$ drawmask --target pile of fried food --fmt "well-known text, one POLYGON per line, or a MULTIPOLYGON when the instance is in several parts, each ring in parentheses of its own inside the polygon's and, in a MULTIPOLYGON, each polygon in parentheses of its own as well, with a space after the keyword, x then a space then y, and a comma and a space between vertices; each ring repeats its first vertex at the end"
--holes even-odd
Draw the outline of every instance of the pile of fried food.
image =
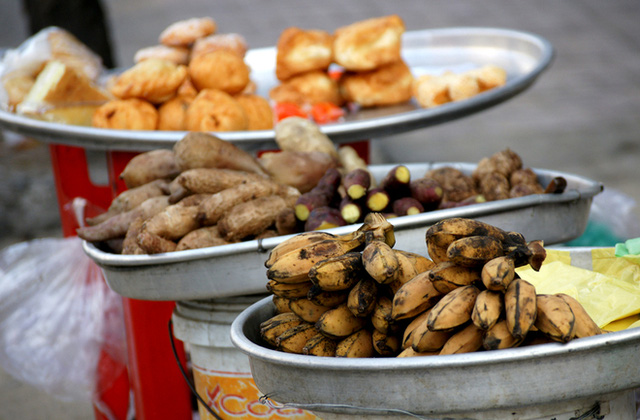
POLYGON ((444 355, 503 349, 552 342, 562 342, 603 333, 579 302, 567 294, 538 294, 534 286, 517 275, 516 268, 528 265, 538 271, 547 255, 541 241, 528 242, 518 232, 507 232, 492 225, 471 219, 455 218, 442 220, 425 231, 428 257, 396 249, 393 228, 381 214, 371 213, 357 232, 343 235, 331 235, 325 232, 302 233, 285 241, 273 249, 266 262, 268 282, 267 289, 272 293, 276 314, 260 324, 260 335, 268 346, 284 352, 327 357, 403 357, 444 355))
POLYGON ((284 30, 277 41, 275 71, 279 84, 270 89, 268 98, 258 96, 256 82, 251 79, 251 70, 245 61, 248 44, 239 33, 217 33, 217 23, 210 17, 192 18, 173 23, 160 33, 157 45, 142 48, 135 53, 134 65, 115 75, 106 72, 99 57, 68 32, 56 27, 46 28, 27 41, 4 62, 0 74, 0 102, 11 111, 48 121, 110 129, 201 131, 210 132, 272 129, 275 122, 292 115, 304 116, 318 123, 336 122, 350 109, 387 106, 414 100, 423 108, 467 98, 506 83, 506 72, 497 66, 486 66, 458 74, 422 75, 416 78, 401 56, 404 23, 397 14, 358 21, 331 32, 291 27, 284 30))

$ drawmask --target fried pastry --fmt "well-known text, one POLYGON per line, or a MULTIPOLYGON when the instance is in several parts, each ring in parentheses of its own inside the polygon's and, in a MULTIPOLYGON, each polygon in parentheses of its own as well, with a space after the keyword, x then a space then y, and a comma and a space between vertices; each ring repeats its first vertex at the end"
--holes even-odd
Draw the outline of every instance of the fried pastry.
POLYGON ((158 118, 158 113, 155 107, 147 101, 135 98, 121 99, 110 101, 98 108, 93 115, 92 123, 93 127, 112 129, 135 130, 156 130, 158 118))
POLYGON ((397 15, 390 15, 382 17, 373 18, 353 23, 336 30, 334 34, 333 55, 336 63, 351 71, 363 71, 372 70, 383 65, 401 60, 401 39, 405 29, 404 21, 397 15))
POLYGON ((425 75, 418 77, 415 81, 412 89, 415 98, 419 105, 424 108, 428 108, 440 105, 444 103, 466 99, 476 95, 480 92, 479 84, 477 79, 467 74, 457 74, 450 72, 443 73, 445 74, 435 76, 431 75, 425 75))
POLYGON ((340 79, 339 84, 341 92, 346 101, 358 103, 363 107, 370 107, 392 105, 409 101, 412 96, 413 75, 408 67, 402 60, 394 63, 386 65, 372 71, 355 73, 347 72, 340 79))
POLYGON ((177 90, 184 81, 187 76, 187 70, 186 66, 178 65, 166 60, 152 58, 147 60, 141 61, 118 76, 110 88, 112 94, 120 99, 137 98, 143 99, 155 104, 159 104, 174 96, 177 90))
POLYGON ((137 51, 134 56, 134 62, 137 63, 151 58, 155 58, 170 61, 178 65, 184 65, 188 64, 189 58, 189 49, 184 47, 177 47, 161 45, 152 46, 143 48, 137 51))
POLYGON ((322 71, 313 71, 290 78, 270 90, 269 95, 272 100, 278 103, 289 102, 301 105, 309 104, 312 105, 321 102, 329 102, 338 106, 343 103, 343 99, 339 91, 338 83, 322 71))
POLYGON ((254 94, 242 94, 235 97, 235 98, 244 110, 248 120, 247 130, 265 130, 273 128, 274 124, 274 116, 271 106, 267 100, 261 96, 254 94))
POLYGON ((186 112, 191 103, 193 102, 194 96, 184 96, 178 95, 162 104, 158 109, 158 123, 157 130, 182 131, 186 130, 186 125, 185 120, 186 112))
POLYGON ((276 48, 277 52, 276 57, 276 77, 282 81, 286 80, 296 75, 317 70, 327 70, 332 61, 333 36, 327 32, 320 30, 303 30, 295 27, 291 27, 284 30, 279 37, 276 48))
POLYGON ((249 82, 249 69, 242 58, 235 54, 224 50, 216 50, 193 58, 190 62, 188 67, 189 75, 194 85, 198 90, 207 89, 216 89, 224 91, 232 95, 240 92, 246 87, 249 82))
POLYGON ((477 80, 480 92, 504 85, 506 83, 507 75, 506 70, 498 66, 492 65, 485 65, 485 66, 465 72, 466 75, 473 77, 477 80))
POLYGON ((209 52, 219 50, 223 50, 231 52, 243 58, 248 50, 248 45, 244 37, 237 33, 226 33, 224 34, 216 34, 197 39, 194 43, 191 49, 191 59, 209 52))
POLYGON ((186 47, 190 46, 199 38, 205 37, 214 34, 217 28, 216 22, 210 17, 202 17, 200 18, 193 18, 179 21, 172 24, 162 31, 159 37, 159 43, 169 46, 179 46, 186 47))
POLYGON ((186 129, 190 131, 239 131, 246 130, 248 126, 248 120, 243 108, 232 96, 223 91, 214 89, 203 89, 195 98, 187 110, 185 116, 186 129))
POLYGON ((176 94, 178 96, 190 96, 194 97, 198 94, 198 90, 196 88, 193 84, 189 76, 187 76, 183 82, 178 88, 176 94))

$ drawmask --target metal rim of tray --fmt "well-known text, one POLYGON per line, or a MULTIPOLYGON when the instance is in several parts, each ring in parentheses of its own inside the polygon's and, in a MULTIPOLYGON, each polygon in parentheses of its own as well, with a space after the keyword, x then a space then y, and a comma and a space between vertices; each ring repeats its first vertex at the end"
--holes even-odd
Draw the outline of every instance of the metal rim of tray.
MULTIPOLYGON (((389 135, 426 127, 469 115, 507 100, 528 88, 551 63, 554 56, 553 46, 543 37, 531 33, 513 30, 496 28, 487 28, 461 27, 411 31, 404 34, 403 42, 408 45, 416 40, 441 40, 445 42, 463 38, 472 34, 482 38, 501 37, 514 43, 521 43, 536 57, 536 64, 529 72, 509 79, 505 86, 490 90, 460 102, 455 102, 428 109, 417 109, 392 115, 365 120, 357 120, 324 125, 319 128, 336 142, 345 142, 389 135)), ((42 121, 0 110, 0 125, 7 129, 33 137, 46 142, 79 146, 90 149, 118 150, 125 151, 129 150, 140 151, 170 147, 184 136, 187 132, 112 130, 107 130, 88 127, 81 127, 42 121)), ((275 146, 273 130, 258 130, 256 131, 230 132, 215 133, 221 138, 233 142, 248 150, 254 150, 275 146)), ((273 47, 249 51, 247 57, 253 52, 259 54, 273 49, 273 47)))
MULTIPOLYGON (((592 197, 603 191, 603 185, 599 183, 590 181, 591 186, 583 190, 570 189, 560 194, 538 194, 456 208, 432 211, 410 216, 397 217, 389 220, 396 230, 405 229, 417 224, 423 225, 430 224, 449 217, 461 217, 476 218, 484 215, 549 204, 565 203, 592 197)), ((99 249, 93 244, 83 240, 83 248, 86 254, 99 264, 105 266, 134 267, 177 263, 215 257, 221 257, 243 252, 266 252, 288 238, 296 235, 289 235, 242 242, 228 245, 151 255, 130 255, 110 254, 99 249)), ((358 228, 362 224, 354 224, 326 230, 337 235, 349 233, 358 228)), ((439 162, 428 164, 435 166, 471 167, 476 165, 469 163, 439 162)), ((568 173, 553 171, 553 176, 562 176, 570 178, 576 176, 568 173)), ((380 165, 390 169, 395 165, 380 165)))

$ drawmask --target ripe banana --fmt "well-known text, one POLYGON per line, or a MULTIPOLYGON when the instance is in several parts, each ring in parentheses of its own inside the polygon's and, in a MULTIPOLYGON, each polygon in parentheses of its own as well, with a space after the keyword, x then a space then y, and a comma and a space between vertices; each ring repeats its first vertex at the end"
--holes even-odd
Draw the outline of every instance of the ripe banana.
POLYGON ((507 326, 512 336, 520 340, 524 339, 536 320, 536 289, 532 284, 522 279, 515 279, 509 285, 504 295, 505 317, 507 326))
POLYGON ((297 315, 305 321, 311 323, 317 322, 322 314, 332 307, 322 306, 317 304, 311 301, 305 297, 302 298, 291 299, 289 305, 291 311, 297 315))
POLYGON ((278 314, 260 324, 260 335, 266 342, 276 347, 276 341, 277 337, 292 327, 302 324, 303 320, 292 312, 285 312, 287 313, 278 314))
POLYGON ((485 332, 483 343, 483 347, 487 350, 493 350, 510 348, 518 346, 522 341, 522 339, 518 339, 512 336, 505 320, 504 319, 497 322, 495 325, 485 332))
POLYGON ((447 341, 453 334, 451 331, 429 331, 427 322, 424 322, 417 326, 413 332, 414 337, 412 343, 412 347, 416 352, 435 351, 439 351, 447 341))
POLYGON ((314 336, 317 332, 313 324, 304 322, 287 330, 281 334, 276 339, 276 345, 279 350, 290 353, 302 354, 304 346, 309 339, 314 336))
POLYGON ((365 276, 352 287, 348 294, 347 305, 350 311, 357 317, 366 317, 374 310, 378 296, 378 283, 368 276, 365 276))
POLYGON ((467 267, 481 267, 487 262, 499 256, 503 256, 503 243, 494 237, 490 236, 468 236, 456 240, 448 247, 447 252, 448 259, 455 264, 467 267))
POLYGON ((275 307, 277 313, 282 313, 291 312, 290 308, 289 307, 289 299, 280 296, 274 295, 272 297, 272 301, 275 307))
POLYGON ((575 337, 578 338, 601 334, 603 332, 587 312, 581 303, 570 295, 560 293, 556 295, 563 299, 570 307, 575 317, 575 337))
POLYGON ((483 330, 488 330, 498 321, 502 313, 504 306, 503 296, 502 293, 488 290, 483 290, 477 296, 471 316, 471 319, 474 325, 483 330))
POLYGON ((515 277, 515 266, 513 258, 506 256, 501 256, 490 260, 482 267, 481 274, 481 278, 483 283, 487 289, 495 291, 500 291, 504 292, 507 288, 509 284, 515 277))
POLYGON ((349 252, 342 255, 329 258, 320 261, 311 267, 308 273, 308 277, 316 286, 325 291, 338 291, 350 289, 363 275, 363 270, 361 254, 358 252, 349 252))
POLYGON ((370 317, 371 323, 375 329, 385 334, 389 334, 395 332, 399 326, 391 323, 392 300, 384 295, 379 295, 375 308, 370 317))
POLYGON ((407 251, 394 249, 395 254, 400 254, 404 256, 409 259, 409 260, 415 268, 415 270, 419 273, 429 270, 435 266, 434 262, 428 258, 419 254, 407 251))
POLYGON ((407 347, 398 354, 397 357, 406 357, 427 356, 432 356, 439 355, 439 351, 429 352, 425 352, 419 353, 414 351, 412 347, 407 347))
POLYGON ((366 318, 355 317, 351 312, 345 303, 329 310, 323 313, 315 325, 318 330, 330 338, 341 338, 346 337, 363 328, 367 322, 366 318))
POLYGON ((383 214, 375 212, 370 212, 365 217, 362 226, 357 230, 360 232, 365 232, 366 236, 366 243, 376 240, 381 240, 388 244, 392 248, 396 243, 393 225, 387 220, 383 214))
POLYGON ((365 269, 373 279, 382 284, 388 284, 397 279, 400 269, 400 263, 394 251, 386 242, 375 240, 366 245, 362 253, 362 262, 365 269))
POLYGON ((405 328, 403 335, 402 342, 402 349, 406 349, 406 348, 411 346, 415 337, 415 331, 418 326, 425 323, 429 313, 429 308, 423 312, 415 317, 405 328))
POLYGON ((308 299, 318 305, 322 306, 333 307, 337 306, 342 303, 346 302, 349 293, 347 290, 341 291, 324 291, 318 286, 314 285, 309 291, 307 295, 308 299))
POLYGON ((442 262, 448 261, 447 250, 450 244, 456 240, 461 238, 463 236, 457 236, 442 232, 437 232, 426 237, 427 252, 431 260, 436 264, 442 262))
POLYGON ((418 254, 406 251, 398 250, 394 250, 399 262, 399 272, 395 282, 398 282, 400 286, 410 280, 418 274, 433 268, 436 264, 429 259, 418 254))
POLYGON ((372 357, 374 354, 372 335, 367 329, 360 329, 338 342, 336 349, 335 356, 338 357, 361 358, 372 357))
POLYGON ((455 354, 474 352, 482 348, 484 331, 472 323, 471 323, 451 336, 442 347, 440 351, 440 355, 455 354))
POLYGON ((335 357, 336 345, 337 345, 336 341, 332 339, 327 337, 321 333, 317 333, 306 342, 302 350, 302 354, 308 355, 330 357, 335 357))
POLYGON ((267 290, 277 296, 278 296, 290 299, 297 298, 306 297, 309 291, 313 285, 310 281, 306 281, 301 283, 279 283, 273 280, 269 280, 266 286, 267 290))
POLYGON ((309 272, 314 265, 319 262, 326 259, 341 256, 353 250, 362 245, 364 238, 364 234, 354 235, 352 240, 344 241, 337 239, 331 239, 323 240, 295 250, 285 254, 280 257, 267 269, 267 278, 283 283, 298 283, 307 279, 309 272))
POLYGON ((270 268, 274 262, 287 253, 310 245, 314 243, 329 239, 338 239, 338 236, 324 231, 313 231, 309 232, 304 232, 296 235, 282 242, 274 247, 270 252, 268 258, 265 262, 265 267, 270 268))
POLYGON ((396 355, 400 349, 400 339, 395 334, 389 335, 384 334, 374 329, 372 333, 372 341, 374 350, 379 354, 383 356, 389 356, 396 355))
POLYGON ((470 320, 476 298, 480 291, 473 285, 469 285, 460 287, 448 293, 437 303, 433 307, 427 319, 428 329, 434 331, 451 330, 465 323, 470 320))
POLYGON ((435 267, 428 271, 429 277, 435 289, 441 293, 445 294, 459 287, 469 285, 476 281, 480 281, 480 270, 476 268, 460 266, 451 262, 443 262, 436 265, 435 267))
POLYGON ((400 287, 394 295, 392 303, 391 319, 395 321, 412 317, 417 315, 432 307, 441 298, 442 294, 434 286, 429 277, 429 270, 415 276, 412 280, 400 287))
POLYGON ((433 225, 427 230, 426 235, 427 238, 436 233, 444 233, 460 237, 479 236, 489 236, 494 238, 501 242, 509 242, 510 238, 506 231, 484 222, 472 219, 456 217, 445 219, 433 225))
POLYGON ((551 338, 556 341, 563 342, 568 342, 575 336, 575 316, 567 302, 562 298, 556 295, 540 294, 536 298, 537 314, 535 325, 537 329, 551 338))

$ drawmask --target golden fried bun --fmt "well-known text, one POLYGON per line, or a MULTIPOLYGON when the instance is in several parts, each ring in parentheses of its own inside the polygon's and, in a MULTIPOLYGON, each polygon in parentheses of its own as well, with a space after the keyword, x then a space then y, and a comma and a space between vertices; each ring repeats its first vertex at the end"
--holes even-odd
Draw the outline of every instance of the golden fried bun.
POLYGON ((221 90, 209 89, 203 89, 195 98, 187 110, 185 116, 186 129, 190 131, 239 131, 246 130, 248 126, 248 120, 243 108, 232 96, 221 90))
POLYGON ((261 96, 253 94, 242 94, 235 97, 235 98, 244 110, 248 120, 248 125, 247 130, 265 130, 273 128, 274 124, 274 118, 273 111, 269 102, 261 96))
POLYGON ((195 41, 191 49, 191 58, 199 56, 215 50, 225 50, 234 53, 243 58, 248 50, 248 45, 246 40, 242 35, 235 33, 228 33, 224 34, 216 34, 201 38, 195 41))
POLYGON ((504 85, 506 84, 507 76, 506 70, 500 67, 493 65, 485 65, 485 66, 465 72, 466 75, 473 77, 477 80, 480 92, 504 85))
POLYGON ((431 108, 451 101, 448 90, 448 86, 445 80, 441 77, 430 75, 422 75, 415 79, 412 88, 414 98, 421 107, 426 108, 431 108))
POLYGON ((383 17, 373 18, 357 22, 337 29, 334 34, 333 55, 336 63, 351 71, 363 71, 372 70, 383 65, 401 60, 401 39, 405 29, 404 23, 398 15, 390 15, 383 17))
POLYGON ((186 130, 185 118, 187 109, 194 100, 194 96, 182 96, 178 95, 162 104, 158 109, 158 123, 157 130, 182 131, 186 130))
POLYGON ((249 68, 241 57, 228 51, 222 50, 217 50, 192 58, 188 67, 189 75, 194 85, 198 90, 207 89, 216 89, 224 91, 232 95, 240 92, 246 87, 249 82, 249 68))
POLYGON ((158 118, 158 113, 155 107, 147 101, 135 98, 129 99, 124 99, 112 100, 101 106, 96 110, 93 116, 92 123, 93 127, 112 129, 135 130, 156 130, 158 118))
POLYGON ((190 77, 187 76, 183 82, 178 88, 176 94, 178 96, 190 96, 195 97, 198 93, 198 91, 191 81, 190 77))
POLYGON ((303 30, 295 27, 291 27, 284 30, 280 36, 276 48, 277 49, 275 74, 277 78, 282 81, 286 80, 296 75, 316 70, 326 70, 332 62, 333 36, 326 31, 318 30, 303 30))
POLYGON ((190 46, 199 38, 205 37, 215 33, 217 26, 215 21, 209 17, 203 17, 201 18, 193 18, 179 21, 172 24, 162 31, 159 37, 159 43, 169 46, 181 46, 186 47, 190 46))
POLYGON ((409 101, 412 96, 413 75, 408 67, 402 60, 394 63, 386 65, 372 71, 356 73, 345 73, 341 78, 339 82, 342 95, 349 102, 355 102, 359 104, 363 107, 370 107, 392 105, 409 101))
POLYGON ((295 76, 285 81, 270 90, 269 95, 272 100, 278 103, 287 102, 295 103, 299 105, 310 104, 312 105, 321 102, 329 102, 339 106, 344 102, 339 90, 338 83, 322 71, 313 71, 301 75, 295 76))
POLYGON ((121 99, 136 98, 144 99, 154 104, 158 104, 163 102, 174 96, 177 90, 184 81, 187 76, 187 67, 182 65, 177 65, 169 61, 154 58, 142 61, 136 64, 118 76, 110 88, 111 93, 115 96, 121 99))
POLYGON ((134 56, 134 62, 137 63, 151 58, 155 58, 170 61, 178 65, 184 65, 188 64, 189 56, 189 49, 184 47, 175 47, 163 45, 152 46, 143 48, 137 51, 134 56))

